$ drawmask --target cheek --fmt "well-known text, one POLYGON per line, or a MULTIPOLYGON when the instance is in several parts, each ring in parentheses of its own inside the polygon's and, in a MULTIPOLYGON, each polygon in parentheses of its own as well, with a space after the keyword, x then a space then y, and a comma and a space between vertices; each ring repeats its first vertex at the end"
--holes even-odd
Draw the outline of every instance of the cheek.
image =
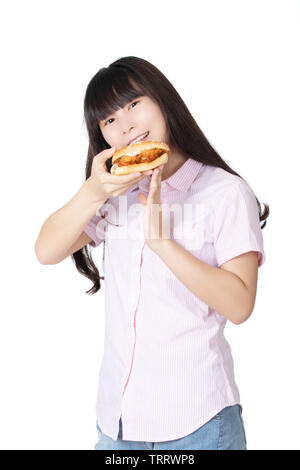
POLYGON ((100 128, 100 130, 104 139, 107 140, 107 134, 106 129, 107 128, 104 127, 100 128))
POLYGON ((114 133, 112 129, 103 129, 102 132, 102 134, 106 142, 110 145, 112 145, 112 143, 114 140, 114 133))
POLYGON ((149 113, 148 116, 148 121, 151 125, 152 130, 153 130, 159 133, 165 133, 166 129, 166 127, 164 119, 161 113, 156 110, 152 110, 152 113, 149 113))
POLYGON ((166 130, 166 125, 164 117, 160 111, 161 110, 157 110, 155 114, 155 118, 154 118, 156 123, 160 130, 165 132, 166 130))

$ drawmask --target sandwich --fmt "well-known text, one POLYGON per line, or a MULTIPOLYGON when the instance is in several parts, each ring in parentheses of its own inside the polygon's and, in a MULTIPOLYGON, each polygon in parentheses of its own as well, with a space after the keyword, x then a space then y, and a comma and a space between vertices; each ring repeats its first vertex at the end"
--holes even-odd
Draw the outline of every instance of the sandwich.
POLYGON ((154 141, 149 141, 145 140, 128 145, 116 151, 112 158, 112 166, 110 172, 111 174, 120 175, 124 175, 132 173, 148 171, 161 165, 167 163, 170 149, 164 142, 154 141))

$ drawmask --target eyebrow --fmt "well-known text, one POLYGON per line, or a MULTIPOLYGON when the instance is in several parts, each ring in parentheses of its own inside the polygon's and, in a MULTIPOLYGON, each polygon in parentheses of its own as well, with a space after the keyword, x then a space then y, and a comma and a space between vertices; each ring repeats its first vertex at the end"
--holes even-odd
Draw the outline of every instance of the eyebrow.
MULTIPOLYGON (((141 99, 143 95, 139 95, 138 97, 134 98, 126 103, 122 109, 126 107, 126 105, 128 105, 130 103, 134 102, 136 100, 141 99)), ((102 120, 99 122, 101 122, 105 123, 109 118, 110 120, 110 117, 114 115, 116 111, 109 114, 109 115, 102 120)))

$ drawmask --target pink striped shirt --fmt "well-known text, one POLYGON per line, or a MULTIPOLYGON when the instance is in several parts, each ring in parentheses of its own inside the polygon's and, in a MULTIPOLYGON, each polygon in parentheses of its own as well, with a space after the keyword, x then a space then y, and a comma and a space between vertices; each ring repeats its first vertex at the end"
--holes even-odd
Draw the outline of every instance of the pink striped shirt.
MULTIPOLYGON (((95 247, 105 240, 104 264, 105 288, 105 338, 104 353, 100 370, 96 409, 97 421, 102 431, 113 439, 117 440, 120 416, 122 420, 124 440, 159 442, 177 439, 190 434, 208 421, 224 407, 240 403, 240 398, 234 375, 234 366, 230 347, 223 334, 227 320, 187 289, 164 263, 145 243, 143 221, 144 206, 138 202, 138 192, 148 193, 151 178, 149 175, 128 190, 126 194, 118 198, 111 198, 97 212, 84 229, 92 239, 91 245, 95 247), (107 216, 105 220, 100 218, 100 214, 107 216)), ((208 264, 218 267, 228 260, 249 251, 257 251, 259 266, 264 263, 265 257, 257 204, 253 191, 244 180, 219 168, 206 165, 189 158, 172 176, 162 182, 161 199, 164 224, 170 219, 170 236, 195 256, 208 264)))

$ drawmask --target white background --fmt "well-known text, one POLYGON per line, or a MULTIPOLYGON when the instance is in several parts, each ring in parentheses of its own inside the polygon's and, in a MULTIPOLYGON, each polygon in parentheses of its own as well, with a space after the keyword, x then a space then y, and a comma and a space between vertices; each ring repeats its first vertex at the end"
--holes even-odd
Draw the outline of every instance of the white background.
MULTIPOLYGON (((299 426, 299 236, 298 210, 299 194, 299 30, 300 2, 291 0, 261 0, 153 1, 29 1, 1 2, 1 168, 2 264, 0 349, 0 445, 1 449, 93 449, 97 440, 95 406, 99 369, 103 353, 104 285, 94 297, 84 294, 93 284, 78 272, 70 257, 57 265, 41 265, 35 256, 34 245, 42 225, 48 216, 68 202, 83 183, 88 141, 83 121, 83 99, 88 82, 96 72, 122 56, 134 55, 150 61, 162 71, 177 89, 204 133, 224 160, 248 182, 261 202, 269 203, 271 215, 263 232, 266 262, 260 269, 255 309, 249 320, 239 326, 228 323, 225 332, 233 353, 236 381, 240 391, 248 449, 300 449, 299 426)), ((102 274, 102 245, 94 250, 94 258, 102 274)))

